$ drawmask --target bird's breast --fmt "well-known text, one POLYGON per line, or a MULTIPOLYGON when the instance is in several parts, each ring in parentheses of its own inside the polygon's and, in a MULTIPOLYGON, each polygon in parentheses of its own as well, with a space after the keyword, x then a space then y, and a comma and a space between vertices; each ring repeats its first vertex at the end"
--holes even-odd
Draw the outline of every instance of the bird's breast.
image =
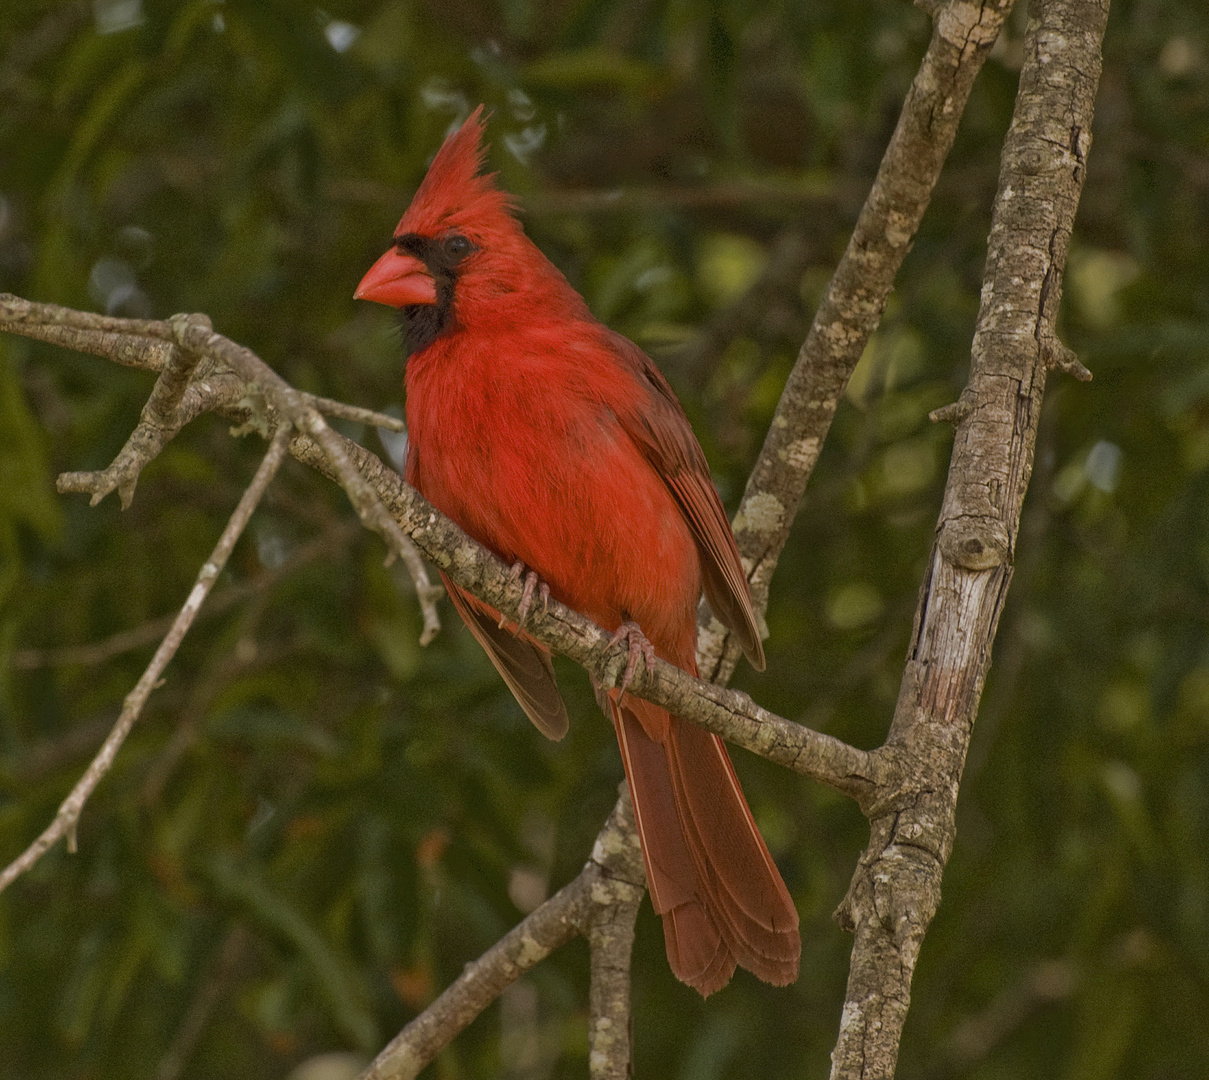
POLYGON ((407 419, 415 454, 415 479, 424 496, 507 562, 521 560, 548 583, 554 596, 612 630, 628 617, 638 621, 659 650, 681 652, 692 628, 701 579, 694 540, 674 498, 626 433, 589 372, 560 350, 531 347, 503 355, 497 350, 449 350, 444 357, 421 354, 408 362, 407 419))

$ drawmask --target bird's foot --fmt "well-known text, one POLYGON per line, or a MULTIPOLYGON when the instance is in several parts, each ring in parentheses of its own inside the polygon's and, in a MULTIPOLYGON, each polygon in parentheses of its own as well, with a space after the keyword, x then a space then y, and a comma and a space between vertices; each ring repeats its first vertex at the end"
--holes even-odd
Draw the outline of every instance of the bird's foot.
MULTIPOLYGON (((542 614, 548 614, 550 594, 549 585, 540 579, 536 572, 527 569, 521 560, 517 560, 511 568, 510 574, 514 581, 524 579, 523 590, 518 612, 518 630, 524 625, 532 609, 535 596, 540 597, 542 605, 542 614)), ((505 621, 501 621, 501 629, 505 621)))
POLYGON ((654 648, 645 636, 637 623, 629 619, 621 624, 610 640, 610 646, 626 641, 627 663, 619 689, 622 698, 637 672, 639 660, 643 662, 648 674, 653 671, 656 657, 654 648))

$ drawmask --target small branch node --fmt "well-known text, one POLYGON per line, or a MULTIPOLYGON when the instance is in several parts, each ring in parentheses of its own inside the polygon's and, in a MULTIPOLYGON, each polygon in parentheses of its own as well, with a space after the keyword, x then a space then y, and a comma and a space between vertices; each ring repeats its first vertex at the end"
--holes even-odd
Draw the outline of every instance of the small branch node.
POLYGON ((951 563, 974 572, 989 570, 1001 565, 1009 559, 1010 543, 1007 528, 1001 520, 991 517, 960 517, 944 522, 938 540, 938 545, 943 556, 951 563))
POLYGON ((169 317, 167 321, 175 341, 186 350, 199 351, 207 345, 214 334, 212 323, 207 315, 200 313, 187 314, 181 313, 169 317))
POLYGON ((931 411, 928 415, 931 422, 936 423, 949 423, 956 429, 973 411, 973 405, 962 397, 956 401, 931 411))
POLYGON ((1038 335, 1038 342, 1042 361, 1047 369, 1066 372, 1082 382, 1092 381, 1092 372, 1082 364, 1076 353, 1062 342, 1053 331, 1049 330, 1038 335))

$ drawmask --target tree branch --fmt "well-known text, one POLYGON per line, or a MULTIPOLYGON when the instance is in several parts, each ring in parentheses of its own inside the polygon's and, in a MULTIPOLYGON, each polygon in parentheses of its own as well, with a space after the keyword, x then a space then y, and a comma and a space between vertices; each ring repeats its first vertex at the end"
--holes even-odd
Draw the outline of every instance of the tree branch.
MULTIPOLYGON (((591 935, 602 922, 602 912, 621 911, 632 927, 633 917, 645 889, 645 879, 628 797, 624 792, 598 837, 591 856, 583 871, 570 883, 536 909, 478 959, 468 964, 458 979, 404 1029, 380 1053, 359 1080, 412 1080, 458 1033, 482 1012, 505 988, 578 933, 591 935)), ((602 1024, 602 1030, 590 1034, 593 1052, 612 1062, 614 1054, 605 1046, 614 1033, 602 1024)), ((623 1075, 599 1070, 593 1064, 592 1077, 623 1075)))
POLYGON ((81 312, 51 304, 38 304, 7 294, 0 294, 0 329, 110 358, 126 365, 162 372, 138 424, 117 458, 105 471, 62 474, 58 482, 59 492, 76 491, 92 494, 92 506, 116 488, 127 508, 139 474, 184 424, 204 411, 218 411, 267 436, 283 420, 311 436, 333 463, 329 474, 343 486, 363 523, 384 537, 391 558, 401 556, 414 582, 424 621, 420 642, 427 645, 441 628, 435 602, 443 590, 430 582, 421 557, 347 459, 344 440, 324 423, 321 406, 337 405, 344 416, 355 412, 361 420, 397 429, 399 422, 387 416, 316 398, 293 388, 249 349, 215 333, 206 315, 178 315, 169 320, 133 320, 81 312), (187 370, 193 375, 182 385, 179 375, 187 370))
MULTIPOLYGON (((769 581, 842 390, 880 316, 894 276, 909 246, 953 137, 969 89, 1011 1, 1001 0, 980 9, 955 4, 957 17, 941 18, 851 241, 799 357, 735 523, 740 545, 752 573, 757 610, 766 607, 769 581)), ((899 764, 893 753, 865 753, 766 713, 745 696, 706 685, 663 663, 649 677, 641 675, 631 689, 748 748, 846 791, 870 808, 876 792, 894 784, 899 764)), ((350 443, 342 448, 421 547, 458 582, 514 617, 521 592, 504 567, 438 515, 368 452, 350 443), (438 534, 435 548, 424 543, 424 532, 438 534)), ((110 337, 129 326, 123 319, 101 324, 64 319, 42 338, 158 371, 169 363, 169 345, 164 323, 137 328, 146 337, 142 345, 110 337)), ((616 683, 621 655, 609 656, 603 632, 554 604, 548 617, 526 627, 534 636, 585 664, 606 685, 616 683)), ((280 409, 312 438, 296 436, 290 452, 336 477, 346 488, 361 514, 393 539, 341 460, 338 437, 315 418, 299 416, 290 405, 302 405, 294 391, 294 403, 270 391, 270 410, 280 409)), ((734 653, 726 657, 727 638, 716 621, 702 637, 701 669, 722 683, 729 677, 734 653)), ((264 386, 255 373, 239 366, 253 355, 230 342, 224 359, 253 386, 264 386)), ((255 413, 243 395, 214 400, 219 411, 255 413)), ((0 298, 0 325, 10 320, 14 298, 0 298)), ((556 910, 555 897, 529 917, 533 919, 556 910)), ((211 334, 209 345, 226 342, 211 334)))
MULTIPOLYGON (((194 375, 206 374, 207 387, 197 392, 209 396, 216 410, 258 431, 283 421, 308 425, 304 433, 294 429, 288 449, 295 458, 341 483, 369 526, 380 530, 394 544, 411 544, 457 583, 516 621, 523 587, 506 565, 437 510, 371 452, 329 428, 299 394, 249 350, 213 332, 204 318, 192 316, 176 323, 184 347, 205 353, 194 375), (223 393, 210 393, 214 383, 222 383, 223 393)), ((754 703, 748 695, 697 679, 659 659, 651 671, 639 670, 628 689, 754 752, 852 795, 864 803, 883 778, 887 761, 771 713, 754 703)), ((531 612, 524 631, 585 667, 605 687, 617 686, 626 662, 625 647, 610 645, 611 635, 566 606, 552 599, 542 612, 531 612)), ((33 323, 31 336, 41 336, 41 327, 68 321, 64 309, 0 295, 0 328, 26 334, 22 311, 33 323)), ((86 337, 96 349, 120 349, 125 356, 140 354, 112 326, 124 321, 98 316, 111 332, 109 338, 86 337)), ((87 328, 88 313, 69 312, 72 325, 87 328)), ((166 325, 130 322, 136 328, 166 325)), ((143 354, 149 364, 157 354, 143 354)))
POLYGON ((66 834, 69 852, 76 850, 75 834, 80 815, 88 798, 112 765, 118 751, 133 726, 162 673, 176 652, 284 457, 288 441, 288 429, 278 429, 258 470, 236 507, 210 557, 202 566, 195 584, 174 623, 134 688, 127 696, 118 720, 86 771, 63 803, 52 822, 32 844, 0 873, 0 892, 34 865, 53 844, 66 834))
MULTIPOLYGON (((780 398, 766 440, 752 472, 733 527, 746 566, 757 612, 766 609, 771 580, 801 499, 847 383, 878 323, 900 266, 909 251, 954 138, 973 83, 1012 6, 1013 0, 951 0, 933 13, 934 31, 843 257, 835 271, 780 398)), ((702 676, 726 682, 739 654, 735 642, 716 619, 703 618, 698 661, 702 676)))
MULTIPOLYGON (((170 614, 117 633, 97 642, 43 649, 25 649, 13 651, 10 663, 15 670, 29 670, 54 666, 95 666, 124 653, 149 646, 161 640, 171 627, 175 617, 170 614)), ((318 559, 340 552, 359 530, 356 524, 345 520, 337 523, 298 548, 280 566, 265 570, 252 578, 215 591, 197 618, 212 617, 251 597, 263 592, 318 559)))
POLYGON ((1029 478, 1047 367, 1052 366, 1051 329, 1059 301, 1067 247, 1083 182, 1108 0, 1035 0, 1030 7, 1019 93, 1002 160, 968 385, 961 398, 968 406, 958 425, 937 536, 916 615, 912 644, 887 745, 912 764, 913 782, 877 808, 871 818, 871 838, 838 915, 856 934, 840 1035, 833 1057, 832 1078, 893 1077, 918 949, 939 902, 941 876, 954 841, 957 791, 999 616, 1011 576, 1022 502, 1029 478))

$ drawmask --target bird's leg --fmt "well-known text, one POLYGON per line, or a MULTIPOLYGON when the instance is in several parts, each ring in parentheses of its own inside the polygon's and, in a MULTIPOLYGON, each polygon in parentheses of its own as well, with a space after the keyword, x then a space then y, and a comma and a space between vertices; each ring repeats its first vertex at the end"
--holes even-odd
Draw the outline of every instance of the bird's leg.
MULTIPOLYGON (((511 568, 511 576, 514 581, 519 580, 524 576, 524 585, 518 612, 518 629, 524 625, 531 610, 535 594, 541 597, 543 614, 548 614, 550 594, 549 586, 533 571, 526 571, 526 567, 521 560, 517 560, 511 568)), ((501 629, 505 623, 501 621, 501 629)))
POLYGON ((610 640, 610 646, 625 640, 627 649, 627 665, 619 689, 622 698, 635 675, 640 658, 649 674, 653 671, 656 657, 654 648, 635 621, 627 620, 621 624, 610 640))

